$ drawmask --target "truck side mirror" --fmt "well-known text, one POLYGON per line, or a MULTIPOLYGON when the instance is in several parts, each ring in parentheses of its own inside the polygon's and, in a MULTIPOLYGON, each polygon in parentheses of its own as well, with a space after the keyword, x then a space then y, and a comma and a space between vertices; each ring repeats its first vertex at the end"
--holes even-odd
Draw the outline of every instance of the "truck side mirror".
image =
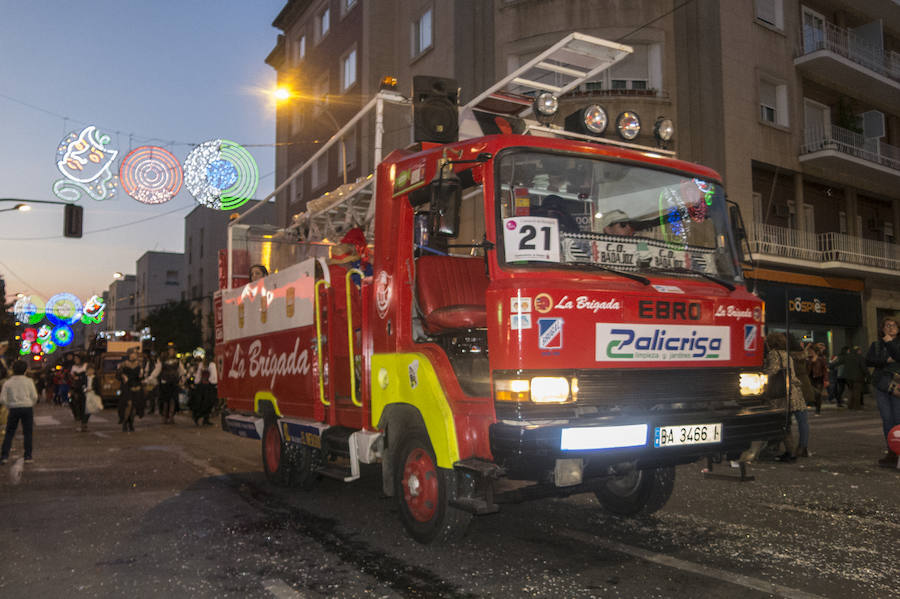
POLYGON ((430 185, 430 208, 431 222, 430 229, 432 235, 444 237, 457 237, 459 229, 462 188, 461 181, 454 173, 447 177, 442 177, 434 180, 430 185))
POLYGON ((747 233, 744 227, 742 216, 738 204, 731 204, 729 207, 729 218, 737 254, 738 262, 744 262, 745 258, 743 249, 744 245, 747 241, 747 233))

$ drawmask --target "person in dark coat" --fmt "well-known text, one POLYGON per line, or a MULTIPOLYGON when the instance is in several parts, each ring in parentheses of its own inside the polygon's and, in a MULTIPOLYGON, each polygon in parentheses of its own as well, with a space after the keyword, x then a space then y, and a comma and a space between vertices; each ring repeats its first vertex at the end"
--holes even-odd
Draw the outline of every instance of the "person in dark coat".
MULTIPOLYGON (((883 319, 879 331, 880 335, 878 339, 871 344, 867 352, 866 361, 867 365, 874 368, 872 379, 875 389, 874 393, 882 420, 884 436, 886 440, 889 432, 893 427, 900 425, 900 337, 897 320, 888 317, 883 319)), ((879 466, 892 467, 897 465, 898 456, 888 447, 885 456, 878 461, 879 466)))
POLYGON ((119 415, 122 422, 122 432, 134 432, 134 415, 143 415, 143 396, 141 379, 142 367, 141 363, 137 356, 137 350, 128 351, 127 359, 118 366, 118 376, 121 383, 121 394, 118 407, 119 415))
POLYGON ((844 376, 847 388, 850 393, 850 398, 848 404, 848 408, 852 410, 857 410, 862 409, 862 395, 866 382, 867 368, 863 357, 858 346, 854 346, 848 353, 843 356, 844 376))

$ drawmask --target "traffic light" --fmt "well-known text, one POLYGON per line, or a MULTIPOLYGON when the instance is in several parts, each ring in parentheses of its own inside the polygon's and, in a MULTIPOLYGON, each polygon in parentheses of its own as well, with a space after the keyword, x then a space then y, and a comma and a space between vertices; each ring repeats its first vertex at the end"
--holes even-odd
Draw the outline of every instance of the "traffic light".
POLYGON ((64 237, 81 238, 82 236, 83 207, 78 205, 66 204, 64 214, 64 237))

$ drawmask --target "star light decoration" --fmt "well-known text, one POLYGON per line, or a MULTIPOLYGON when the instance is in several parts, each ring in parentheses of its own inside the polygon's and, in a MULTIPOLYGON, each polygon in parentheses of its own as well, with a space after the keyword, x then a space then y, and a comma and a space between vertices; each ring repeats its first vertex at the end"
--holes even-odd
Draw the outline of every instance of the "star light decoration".
POLYGON ((119 175, 123 190, 134 199, 145 204, 161 204, 169 201, 176 196, 183 183, 183 173, 181 165, 175 156, 164 148, 153 146, 142 146, 130 152, 122 161, 120 166, 119 175))
POLYGON ((259 180, 258 167, 251 154, 239 144, 228 140, 220 139, 202 143, 189 153, 184 164, 185 184, 190 192, 199 203, 210 208, 225 210, 233 210, 243 205, 255 194, 259 180))
POLYGON ((65 178, 55 181, 52 188, 55 195, 64 201, 76 202, 86 195, 98 201, 111 199, 115 196, 118 180, 111 172, 111 166, 119 152, 110 146, 111 136, 99 132, 95 126, 91 125, 78 132, 70 132, 58 145, 56 157, 57 168, 65 178))

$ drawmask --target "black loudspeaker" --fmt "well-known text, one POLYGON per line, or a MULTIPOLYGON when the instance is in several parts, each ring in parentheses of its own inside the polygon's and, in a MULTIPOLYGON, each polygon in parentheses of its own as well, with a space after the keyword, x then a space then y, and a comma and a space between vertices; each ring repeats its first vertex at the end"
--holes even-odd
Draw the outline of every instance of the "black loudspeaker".
POLYGON ((458 141, 458 98, 459 92, 457 82, 453 79, 418 75, 413 77, 413 103, 414 141, 419 142, 424 141, 428 142, 447 143, 458 141))
POLYGON ((82 236, 83 207, 79 205, 69 204, 64 206, 64 237, 81 238, 82 236))

